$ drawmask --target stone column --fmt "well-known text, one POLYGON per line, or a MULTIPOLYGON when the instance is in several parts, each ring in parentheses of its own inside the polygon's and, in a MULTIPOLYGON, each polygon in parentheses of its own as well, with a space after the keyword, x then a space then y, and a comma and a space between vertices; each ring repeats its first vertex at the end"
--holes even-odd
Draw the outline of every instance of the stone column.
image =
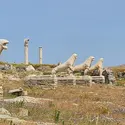
POLYGON ((29 39, 24 39, 24 56, 25 60, 24 58, 24 63, 27 64, 29 63, 28 58, 28 45, 29 39))
POLYGON ((39 47, 39 64, 42 64, 42 47, 39 47))

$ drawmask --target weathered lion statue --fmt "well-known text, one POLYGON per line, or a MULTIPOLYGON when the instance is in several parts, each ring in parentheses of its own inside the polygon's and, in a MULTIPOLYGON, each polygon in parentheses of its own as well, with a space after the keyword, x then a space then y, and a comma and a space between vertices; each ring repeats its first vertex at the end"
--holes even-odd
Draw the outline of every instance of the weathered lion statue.
POLYGON ((93 74, 95 70, 97 73, 98 71, 99 76, 102 76, 103 68, 103 60, 105 59, 101 58, 100 58, 98 62, 94 65, 90 67, 88 72, 89 74, 93 74))
POLYGON ((53 69, 52 70, 52 75, 56 75, 57 72, 61 72, 66 71, 70 74, 73 72, 73 66, 75 61, 77 57, 77 54, 73 54, 67 61, 61 64, 60 64, 53 69))
POLYGON ((5 45, 9 43, 9 41, 5 39, 0 39, 0 54, 1 54, 3 50, 7 50, 8 47, 5 45))
POLYGON ((95 58, 92 56, 91 56, 87 59, 86 60, 86 61, 81 64, 77 65, 73 67, 73 72, 79 71, 84 72, 84 75, 86 75, 89 70, 90 67, 95 58))

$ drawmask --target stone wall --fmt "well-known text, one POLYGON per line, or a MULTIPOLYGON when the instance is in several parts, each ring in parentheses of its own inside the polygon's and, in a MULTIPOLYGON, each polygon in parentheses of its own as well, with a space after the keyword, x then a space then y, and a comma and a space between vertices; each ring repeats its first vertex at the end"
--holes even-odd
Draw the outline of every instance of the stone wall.
POLYGON ((104 76, 94 76, 90 77, 92 76, 82 77, 55 77, 55 78, 50 75, 42 75, 38 76, 29 76, 25 77, 24 82, 26 86, 31 86, 29 87, 36 86, 36 85, 42 88, 50 87, 48 88, 54 87, 60 85, 85 85, 85 84, 93 82, 98 83, 104 83, 105 81, 104 76))

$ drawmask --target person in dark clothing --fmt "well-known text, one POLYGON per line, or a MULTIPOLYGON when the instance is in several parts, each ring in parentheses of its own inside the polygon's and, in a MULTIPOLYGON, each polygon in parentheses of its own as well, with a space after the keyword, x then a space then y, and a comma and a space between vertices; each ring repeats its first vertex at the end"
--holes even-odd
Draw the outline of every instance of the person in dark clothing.
POLYGON ((102 74, 105 78, 105 83, 108 84, 110 83, 109 79, 108 75, 109 77, 109 74, 105 69, 102 74))

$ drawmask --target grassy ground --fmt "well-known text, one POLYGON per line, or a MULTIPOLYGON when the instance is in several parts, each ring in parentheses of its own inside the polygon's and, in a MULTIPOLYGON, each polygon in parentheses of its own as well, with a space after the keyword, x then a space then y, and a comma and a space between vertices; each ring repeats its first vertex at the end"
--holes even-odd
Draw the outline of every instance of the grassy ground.
MULTIPOLYGON (((29 96, 53 99, 55 101, 52 101, 48 103, 44 103, 40 105, 24 105, 22 102, 21 104, 17 103, 18 104, 5 105, 5 109, 6 107, 12 114, 17 113, 19 108, 25 108, 29 110, 29 116, 27 117, 23 117, 23 119, 37 121, 51 122, 55 122, 61 125, 124 125, 125 111, 125 87, 117 86, 103 85, 101 84, 95 85, 91 87, 85 86, 59 86, 55 89, 47 90, 43 90, 39 88, 36 87, 32 88, 25 87, 24 89, 28 91, 29 95, 29 96)), ((12 82, 4 80, 4 87, 5 92, 9 89, 16 88, 22 86, 23 88, 23 82, 12 82)), ((4 94, 5 98, 8 98, 7 94, 4 94)))
MULTIPOLYGON (((124 79, 120 80, 117 81, 117 86, 113 86, 100 84, 96 84, 91 87, 85 86, 71 86, 73 85, 67 86, 69 85, 63 86, 59 86, 55 89, 52 89, 46 90, 35 87, 31 88, 24 86, 23 81, 9 81, 7 78, 0 81, 0 84, 3 84, 4 92, 4 98, 13 98, 7 94, 8 90, 21 87, 25 90, 28 91, 28 95, 34 97, 53 99, 54 100, 47 103, 43 103, 40 105, 25 105, 23 102, 6 105, 4 105, 5 108, 10 111, 13 116, 15 116, 18 114, 19 108, 24 108, 28 109, 29 113, 29 117, 20 117, 27 120, 29 120, 47 122, 54 122, 59 124, 60 125, 125 125, 125 88, 123 85, 125 84, 125 80, 124 79)), ((24 77, 28 74, 22 73, 20 75, 22 79, 24 77)), ((10 72, 10 74, 14 74, 16 72, 10 72)), ((120 69, 114 69, 115 71, 120 69)), ((5 125, 1 123, 0 123, 0 125, 5 125)), ((36 66, 37 67, 40 65, 36 66)))

